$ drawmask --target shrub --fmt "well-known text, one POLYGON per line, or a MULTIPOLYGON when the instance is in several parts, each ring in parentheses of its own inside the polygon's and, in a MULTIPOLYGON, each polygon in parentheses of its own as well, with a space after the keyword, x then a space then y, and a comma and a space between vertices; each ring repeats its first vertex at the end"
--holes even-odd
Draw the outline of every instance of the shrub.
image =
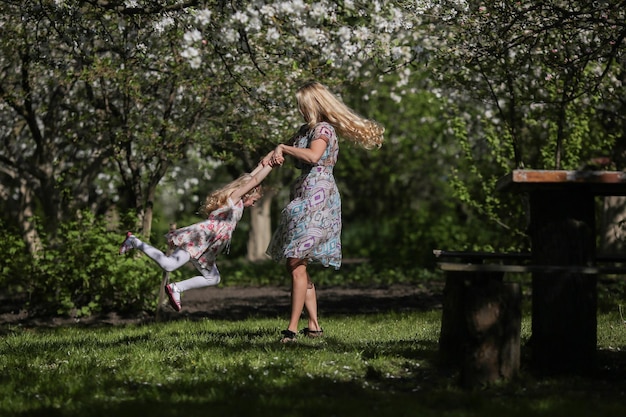
POLYGON ((41 233, 43 249, 35 258, 27 255, 19 237, 9 234, 8 239, 15 255, 9 259, 2 269, 8 272, 11 277, 7 283, 16 295, 25 294, 25 306, 31 313, 68 315, 77 317, 112 311, 123 312, 135 312, 155 308, 160 279, 160 270, 152 265, 150 260, 145 257, 118 256, 120 235, 107 230, 105 222, 95 217, 88 212, 84 212, 76 219, 61 225, 58 239, 53 239, 41 233))
POLYGON ((3 237, 0 241, 0 252, 2 256, 0 259, 0 284, 5 290, 5 294, 10 295, 19 292, 23 287, 21 284, 21 279, 24 275, 24 266, 28 263, 30 259, 27 255, 25 242, 16 232, 7 227, 0 218, 0 227, 4 232, 3 237))

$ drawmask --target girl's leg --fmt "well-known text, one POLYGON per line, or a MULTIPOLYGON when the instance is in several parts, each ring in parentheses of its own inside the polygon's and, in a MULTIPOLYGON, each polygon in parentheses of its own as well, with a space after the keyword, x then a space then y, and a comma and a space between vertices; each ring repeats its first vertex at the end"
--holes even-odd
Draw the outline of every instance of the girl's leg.
POLYGON ((189 253, 181 249, 177 249, 169 256, 165 255, 162 251, 148 244, 133 236, 132 245, 135 248, 145 253, 150 258, 156 262, 162 269, 168 272, 172 272, 187 263, 190 259, 189 253))
POLYGON ((186 280, 178 282, 175 284, 179 292, 183 292, 188 290, 210 286, 218 285, 221 279, 219 271, 214 263, 212 270, 202 269, 198 270, 203 274, 200 276, 196 276, 186 280))
POLYGON ((165 289, 166 293, 167 294, 171 305, 176 311, 180 311, 182 309, 181 300, 181 293, 188 290, 218 285, 221 280, 219 271, 214 263, 211 270, 200 268, 198 269, 202 276, 197 276, 175 283, 168 284, 165 289))

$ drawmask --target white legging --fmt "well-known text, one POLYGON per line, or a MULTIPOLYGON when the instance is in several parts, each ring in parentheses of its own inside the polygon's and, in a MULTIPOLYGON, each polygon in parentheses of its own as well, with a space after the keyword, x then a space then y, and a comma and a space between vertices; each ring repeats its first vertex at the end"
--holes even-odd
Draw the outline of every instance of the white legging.
MULTIPOLYGON (((171 272, 176 270, 190 261, 191 257, 184 249, 177 248, 169 257, 160 250, 150 245, 135 238, 134 247, 143 252, 150 258, 156 262, 164 271, 171 272)), ((221 279, 220 274, 214 263, 211 270, 202 268, 193 263, 202 275, 193 277, 186 280, 175 283, 179 292, 183 292, 187 290, 218 285, 221 279)))

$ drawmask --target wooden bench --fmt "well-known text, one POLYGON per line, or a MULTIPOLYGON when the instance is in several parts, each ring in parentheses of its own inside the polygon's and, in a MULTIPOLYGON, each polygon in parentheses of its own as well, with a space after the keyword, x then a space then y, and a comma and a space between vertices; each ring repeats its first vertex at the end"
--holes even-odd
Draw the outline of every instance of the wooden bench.
POLYGON ((594 266, 576 265, 546 265, 530 264, 531 256, 530 252, 513 252, 509 253, 457 251, 448 251, 436 249, 432 253, 439 259, 459 259, 455 262, 449 261, 441 261, 437 263, 439 268, 444 271, 467 272, 525 273, 540 272, 552 273, 565 272, 576 274, 598 275, 609 274, 626 274, 626 258, 615 255, 600 255, 595 258, 597 264, 612 263, 616 265, 598 265, 594 266))
POLYGON ((452 251, 436 249, 432 253, 438 258, 442 258, 446 259, 453 258, 468 260, 480 261, 481 262, 485 260, 515 260, 523 262, 531 259, 531 252, 492 252, 470 251, 452 251))
POLYGON ((445 271, 468 272, 489 272, 512 273, 530 273, 534 272, 555 273, 560 273, 565 272, 575 274, 595 275, 614 274, 622 274, 626 273, 626 268, 619 266, 587 266, 565 265, 539 265, 491 264, 457 263, 451 262, 442 262, 437 264, 441 270, 445 271))
POLYGON ((460 383, 468 388, 510 379, 518 374, 520 365, 521 297, 521 284, 513 282, 504 281, 505 273, 543 273, 570 276, 575 273, 584 276, 595 276, 605 274, 626 274, 625 258, 617 256, 597 256, 595 266, 573 265, 532 265, 532 256, 529 252, 503 253, 434 250, 439 268, 446 272, 439 350, 441 365, 459 369, 460 383))

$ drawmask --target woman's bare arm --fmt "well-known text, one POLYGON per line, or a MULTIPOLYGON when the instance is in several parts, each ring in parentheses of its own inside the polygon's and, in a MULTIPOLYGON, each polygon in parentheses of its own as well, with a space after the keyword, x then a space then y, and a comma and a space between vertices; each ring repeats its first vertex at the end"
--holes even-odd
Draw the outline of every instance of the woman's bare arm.
POLYGON ((274 151, 274 158, 279 159, 285 154, 290 155, 308 164, 314 164, 319 161, 327 147, 327 140, 322 136, 311 142, 310 147, 306 148, 301 148, 285 145, 284 144, 278 145, 274 151))

